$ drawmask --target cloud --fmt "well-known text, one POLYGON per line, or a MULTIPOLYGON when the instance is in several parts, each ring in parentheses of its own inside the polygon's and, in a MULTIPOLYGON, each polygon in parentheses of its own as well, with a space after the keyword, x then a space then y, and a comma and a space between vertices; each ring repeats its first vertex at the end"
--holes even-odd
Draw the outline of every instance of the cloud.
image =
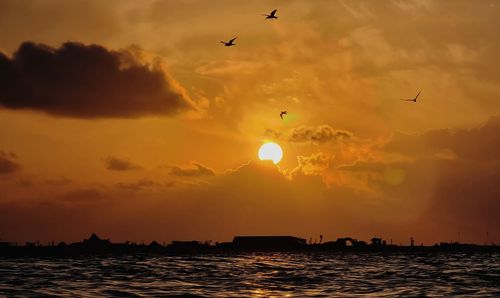
POLYGON ((351 132, 343 130, 337 130, 328 125, 321 125, 316 127, 308 126, 300 126, 292 130, 289 136, 289 141, 294 142, 303 142, 324 143, 332 141, 342 140, 351 138, 353 135, 351 132))
POLYGON ((361 160, 351 165, 345 165, 337 168, 349 186, 364 194, 375 192, 378 198, 387 201, 387 206, 396 206, 401 212, 406 209, 417 221, 426 222, 428 227, 434 224, 435 233, 443 235, 447 232, 461 230, 463 235, 477 242, 482 242, 481 235, 486 231, 499 232, 495 227, 500 226, 500 218, 498 212, 500 208, 498 180, 500 182, 500 154, 497 149, 500 145, 500 116, 491 117, 483 126, 469 129, 440 129, 412 135, 396 134, 381 150, 386 153, 396 153, 406 157, 406 161, 370 160, 361 160))
POLYGON ((479 162, 500 159, 500 151, 497 149, 500 144, 500 116, 494 116, 489 118, 485 124, 479 127, 467 129, 441 129, 433 130, 420 134, 409 135, 401 134, 396 134, 391 142, 385 146, 385 150, 392 152, 401 152, 421 157, 435 155, 452 159, 460 158, 479 162))
POLYGON ((93 188, 86 188, 84 189, 77 189, 63 195, 62 198, 64 200, 78 202, 87 202, 98 201, 103 200, 107 196, 98 190, 93 188))
POLYGON ((118 158, 116 157, 110 156, 105 160, 106 164, 106 168, 109 170, 118 171, 126 171, 142 169, 143 168, 139 165, 135 164, 125 159, 118 158))
POLYGON ((298 166, 291 173, 292 177, 299 172, 305 175, 321 175, 323 171, 329 168, 331 162, 334 157, 321 152, 317 152, 319 153, 314 153, 309 156, 300 156, 302 155, 297 156, 298 166))
POLYGON ((0 52, 0 105, 9 109, 29 109, 42 111, 54 115, 82 118, 95 118, 110 117, 117 118, 153 115, 172 115, 184 110, 195 109, 183 88, 165 73, 160 61, 156 59, 150 63, 146 62, 140 49, 134 48, 119 51, 109 50, 99 45, 86 45, 74 42, 66 42, 59 49, 42 44, 24 42, 10 59, 0 52))
POLYGON ((285 132, 281 132, 277 130, 269 128, 265 128, 263 135, 270 138, 275 139, 282 139, 286 140, 290 142, 300 143, 304 143, 308 142, 318 144, 322 144, 335 141, 345 140, 352 139, 355 135, 351 132, 344 130, 335 129, 328 125, 310 126, 302 125, 285 132))
POLYGON ((144 178, 145 179, 141 179, 136 182, 128 183, 121 182, 116 184, 116 187, 124 190, 135 191, 139 191, 147 189, 159 188, 164 187, 170 187, 174 186, 174 182, 168 182, 160 183, 153 180, 144 178))
POLYGON ((448 160, 452 160, 457 158, 457 155, 451 150, 447 148, 440 150, 437 153, 436 151, 435 157, 438 158, 448 160))
POLYGON ((197 73, 208 76, 217 76, 226 77, 229 79, 234 79, 234 74, 243 75, 247 75, 254 74, 263 64, 259 62, 239 61, 222 60, 224 61, 217 61, 204 65, 196 70, 197 73))
POLYGON ((280 139, 282 135, 282 133, 275 130, 274 129, 266 128, 264 132, 264 136, 271 137, 269 138, 276 139, 280 139))
POLYGON ((13 173, 19 170, 20 169, 20 165, 13 160, 17 158, 17 157, 14 153, 10 152, 5 152, 0 150, 0 175, 4 175, 13 173))
POLYGON ((19 179, 16 183, 17 186, 22 187, 31 187, 35 184, 34 183, 31 179, 21 178, 23 179, 19 179))
POLYGON ((72 180, 65 177, 62 177, 58 179, 47 179, 45 180, 45 184, 53 186, 65 186, 72 183, 72 180))
POLYGON ((215 171, 201 164, 197 163, 192 163, 192 167, 182 167, 174 166, 170 167, 170 175, 176 176, 187 177, 213 176, 215 176, 215 171))

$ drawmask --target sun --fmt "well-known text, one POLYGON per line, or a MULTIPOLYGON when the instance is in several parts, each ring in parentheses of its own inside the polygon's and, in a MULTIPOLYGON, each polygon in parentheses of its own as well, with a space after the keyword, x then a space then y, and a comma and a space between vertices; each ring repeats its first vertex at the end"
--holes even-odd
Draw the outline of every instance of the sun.
POLYGON ((274 164, 278 164, 282 158, 283 156, 283 152, 280 146, 277 144, 273 142, 267 142, 262 145, 259 150, 258 155, 260 160, 272 160, 274 164))

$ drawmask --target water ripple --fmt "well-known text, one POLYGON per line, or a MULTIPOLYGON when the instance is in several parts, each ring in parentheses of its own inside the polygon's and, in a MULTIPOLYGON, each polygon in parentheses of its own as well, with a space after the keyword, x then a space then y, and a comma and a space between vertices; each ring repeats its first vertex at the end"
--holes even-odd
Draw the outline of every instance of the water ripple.
POLYGON ((262 297, 277 296, 298 297, 313 296, 318 297, 391 296, 456 296, 471 297, 500 296, 500 253, 440 253, 414 254, 394 253, 390 254, 374 253, 263 253, 259 254, 221 254, 186 256, 156 256, 152 255, 104 256, 64 258, 0 258, 0 295, 15 296, 88 297, 94 296, 117 297, 236 297, 249 296, 262 297))

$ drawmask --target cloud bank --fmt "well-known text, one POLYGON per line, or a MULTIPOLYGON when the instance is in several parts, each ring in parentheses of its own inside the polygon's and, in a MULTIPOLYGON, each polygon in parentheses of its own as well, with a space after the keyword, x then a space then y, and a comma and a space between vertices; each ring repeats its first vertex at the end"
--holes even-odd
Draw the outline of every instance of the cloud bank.
POLYGON ((141 52, 138 48, 118 51, 109 50, 99 45, 86 45, 74 42, 66 42, 59 49, 42 44, 24 42, 10 58, 0 52, 0 105, 9 109, 28 109, 41 111, 54 115, 81 118, 97 118, 110 117, 114 118, 137 117, 149 115, 172 115, 184 110, 193 109, 193 105, 183 89, 166 74, 159 61, 145 63, 141 57, 141 52))
POLYGON ((321 125, 316 127, 308 126, 301 126, 296 128, 292 130, 289 137, 289 141, 294 142, 303 142, 324 143, 337 140, 348 139, 354 135, 350 132, 342 130, 337 130, 328 125, 321 125))
POLYGON ((13 173, 20 169, 20 165, 13 160, 17 157, 14 153, 10 152, 8 152, 0 151, 0 175, 4 175, 13 173))
POLYGON ((106 164, 106 169, 114 171, 126 171, 142 169, 142 167, 125 159, 118 158, 116 157, 110 156, 105 160, 106 164))
POLYGON ((176 166, 170 167, 170 175, 176 176, 187 177, 213 176, 215 176, 215 171, 201 164, 197 163, 193 163, 191 167, 180 167, 176 166))
POLYGON ((397 134, 380 150, 386 154, 396 154, 407 158, 393 161, 383 158, 379 160, 362 160, 350 165, 337 167, 338 171, 350 187, 354 187, 362 193, 373 192, 379 200, 386 200, 388 205, 396 206, 420 220, 428 227, 434 225, 436 233, 446 231, 455 235, 459 230, 468 240, 473 239, 478 242, 483 241, 484 232, 499 233, 497 228, 500 224, 500 190, 497 185, 500 180, 500 153, 497 149, 500 145, 500 116, 490 118, 482 127, 467 129, 439 129, 413 135, 397 134))

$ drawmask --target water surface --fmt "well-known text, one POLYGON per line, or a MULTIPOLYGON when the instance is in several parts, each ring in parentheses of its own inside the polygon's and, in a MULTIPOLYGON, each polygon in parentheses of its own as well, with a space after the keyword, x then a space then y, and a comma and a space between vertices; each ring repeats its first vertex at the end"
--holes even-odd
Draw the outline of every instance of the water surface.
POLYGON ((104 256, 61 258, 0 258, 0 295, 11 296, 58 296, 62 297, 91 296, 125 297, 134 296, 149 297, 187 295, 210 297, 282 296, 299 297, 313 296, 318 297, 389 296, 441 296, 460 295, 464 297, 485 296, 500 297, 500 253, 444 253, 412 254, 394 253, 388 254, 374 253, 261 253, 253 254, 164 256, 150 255, 104 256))

